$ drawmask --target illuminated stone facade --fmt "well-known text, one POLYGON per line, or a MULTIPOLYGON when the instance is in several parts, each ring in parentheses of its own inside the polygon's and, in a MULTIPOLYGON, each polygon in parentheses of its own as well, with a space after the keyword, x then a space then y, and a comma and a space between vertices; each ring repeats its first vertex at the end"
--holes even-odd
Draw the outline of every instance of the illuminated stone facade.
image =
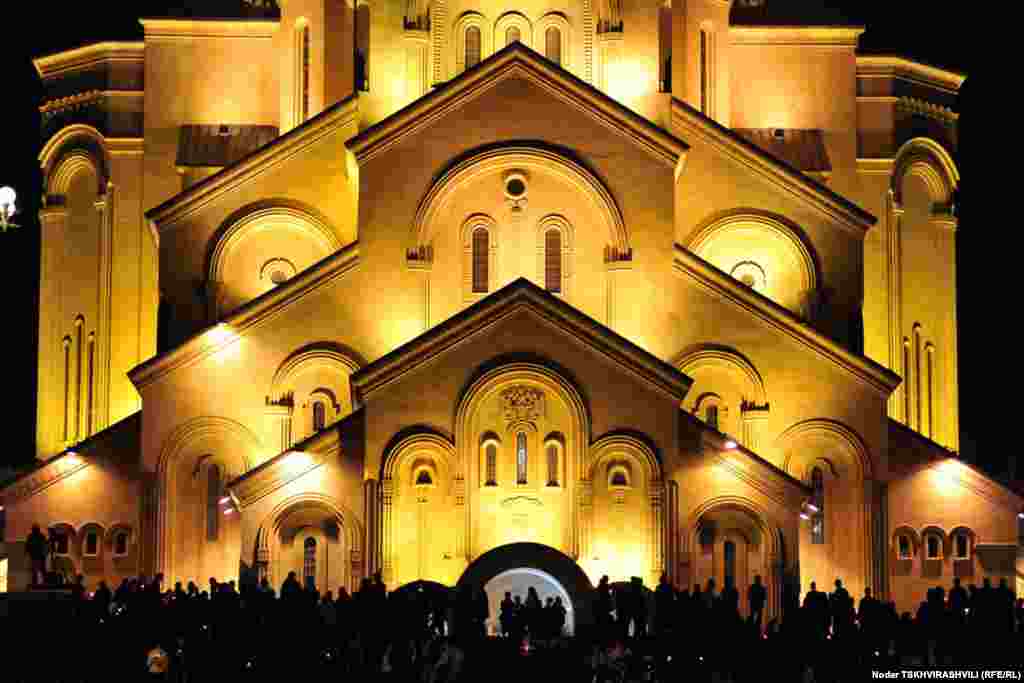
MULTIPOLYGON (((95 579, 162 571, 171 582, 223 577, 282 579, 291 569, 332 590, 381 569, 391 587, 424 578, 448 585, 531 565, 553 576, 655 580, 663 570, 680 586, 733 576, 742 591, 760 573, 777 614, 786 594, 841 579, 858 596, 866 586, 910 609, 927 585, 1013 576, 1020 498, 958 460, 955 281, 956 93, 964 77, 901 58, 857 55, 858 28, 745 25, 738 10, 770 11, 771 3, 649 3, 441 0, 427 2, 287 0, 271 19, 145 19, 143 42, 95 45, 36 60, 45 87, 39 381, 38 468, 2 491, 10 539, 23 539, 33 521, 62 529, 71 539, 63 565, 95 579)), ((12 551, 8 581, 25 585, 24 559, 12 551)))

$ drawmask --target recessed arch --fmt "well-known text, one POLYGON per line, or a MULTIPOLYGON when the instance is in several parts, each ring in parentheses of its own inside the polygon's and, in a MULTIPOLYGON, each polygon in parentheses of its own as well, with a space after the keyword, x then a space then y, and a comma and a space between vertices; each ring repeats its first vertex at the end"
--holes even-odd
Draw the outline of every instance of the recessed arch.
POLYGON ((466 69, 466 38, 468 29, 475 28, 479 31, 480 41, 480 61, 485 59, 492 53, 492 38, 490 22, 484 14, 474 11, 466 11, 454 23, 452 44, 455 45, 455 68, 452 77, 459 75, 466 69))
POLYGON ((728 274, 733 274, 738 266, 744 266, 748 271, 760 273, 765 289, 759 293, 800 314, 807 315, 810 311, 814 297, 822 281, 819 260, 811 243, 802 229, 784 216, 765 211, 745 208, 717 214, 707 219, 693 234, 686 244, 688 250, 728 274))
POLYGON ((533 171, 539 176, 552 175, 574 188, 598 213, 601 225, 599 229, 607 236, 606 261, 629 261, 632 254, 629 236, 623 216, 610 191, 595 174, 567 156, 555 150, 520 143, 486 149, 472 154, 456 163, 436 180, 421 201, 411 227, 407 247, 407 259, 411 262, 419 262, 432 252, 432 244, 436 230, 440 228, 438 214, 448 203, 454 194, 482 176, 512 170, 533 171))
POLYGON ((899 539, 901 536, 909 539, 911 546, 911 557, 917 554, 921 547, 922 541, 920 534, 913 527, 906 525, 900 525, 893 529, 891 537, 891 543, 899 559, 899 539))
POLYGON ((404 470, 411 471, 418 458, 428 456, 434 460, 436 473, 435 484, 441 479, 445 485, 443 489, 447 490, 451 480, 458 472, 456 452, 451 442, 442 435, 426 431, 422 431, 405 436, 387 449, 382 460, 381 482, 398 482, 404 470))
POLYGON ((680 354, 673 363, 684 374, 691 375, 704 368, 723 368, 733 373, 741 379, 748 394, 744 398, 759 405, 768 405, 768 393, 762 377, 752 362, 741 353, 729 347, 711 344, 703 344, 687 350, 680 354))
POLYGON ((318 342, 303 347, 289 355, 276 371, 271 381, 269 396, 272 400, 280 400, 288 390, 289 384, 298 376, 308 371, 327 367, 346 377, 350 376, 365 365, 365 361, 355 351, 335 342, 318 342))
POLYGON ((64 195, 67 190, 66 184, 73 175, 68 172, 87 163, 95 171, 97 184, 96 191, 97 195, 105 194, 111 177, 110 170, 110 159, 105 138, 96 128, 83 124, 73 124, 62 129, 47 141, 38 157, 47 194, 52 195, 64 195))
POLYGON ((549 29, 554 29, 558 31, 560 66, 568 71, 572 66, 572 27, 566 16, 559 12, 549 12, 541 17, 537 22, 534 29, 534 43, 540 52, 547 57, 546 51, 548 34, 549 29), (541 50, 542 45, 545 49, 541 50))
POLYGON ((500 44, 499 49, 506 47, 509 43, 505 40, 510 28, 518 29, 519 33, 519 42, 528 47, 532 47, 533 27, 529 19, 521 13, 516 11, 510 11, 501 15, 495 23, 494 31, 494 35, 496 46, 500 44))
POLYGON ((901 146, 896 155, 892 178, 891 190, 897 204, 903 204, 903 180, 908 174, 921 178, 927 187, 934 207, 938 208, 951 206, 954 194, 959 185, 960 175, 956 165, 952 158, 942 145, 930 138, 918 137, 909 140, 901 146))
POLYGON ((681 553, 685 555, 691 553, 695 549, 699 534, 700 520, 707 515, 723 509, 737 510, 748 516, 756 525, 765 541, 768 552, 767 558, 771 564, 777 564, 788 560, 781 528, 764 509, 754 501, 744 497, 727 495, 709 498, 695 507, 686 518, 687 533, 683 535, 681 553))
POLYGON ((573 226, 565 217, 558 214, 548 214, 538 221, 536 238, 538 263, 537 268, 537 281, 542 284, 546 290, 565 299, 569 298, 572 279, 573 254, 575 239, 573 226), (551 286, 552 274, 560 289, 554 291, 551 286), (553 242, 548 239, 551 232, 558 233, 558 239, 553 242), (549 250, 553 245, 557 250, 557 254, 549 254, 549 250), (552 264, 557 266, 557 273, 553 274, 550 272, 552 264), (551 263, 550 258, 557 258, 555 264, 551 263))
POLYGON ((841 452, 849 456, 851 461, 856 467, 856 474, 859 479, 874 479, 874 470, 873 461, 866 443, 854 430, 837 421, 822 419, 811 419, 792 426, 783 432, 777 439, 775 445, 777 452, 783 455, 783 469, 792 475, 799 477, 797 457, 794 453, 799 442, 807 438, 821 438, 838 446, 841 452))
MULTIPOLYGON (((602 466, 624 455, 642 470, 643 484, 647 486, 657 486, 662 480, 662 467, 654 449, 645 438, 630 434, 616 433, 602 436, 590 448, 584 468, 585 478, 590 481, 603 477, 602 466)), ((637 487, 633 482, 633 472, 629 471, 630 486, 637 487)))

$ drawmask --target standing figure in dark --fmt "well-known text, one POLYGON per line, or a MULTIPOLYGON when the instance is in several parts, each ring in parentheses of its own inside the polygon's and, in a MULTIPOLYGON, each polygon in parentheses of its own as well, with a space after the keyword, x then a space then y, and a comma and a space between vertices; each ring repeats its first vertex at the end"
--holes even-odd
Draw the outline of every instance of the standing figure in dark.
POLYGON ((506 591, 503 599, 500 604, 499 620, 502 633, 506 638, 512 635, 515 606, 510 591, 506 591))
POLYGON ((31 563, 32 581, 32 586, 40 586, 45 583, 46 573, 46 562, 49 551, 49 546, 46 538, 42 533, 38 524, 34 524, 30 533, 25 542, 25 549, 31 563))
POLYGON ((756 629, 759 635, 762 628, 763 614, 767 596, 766 589, 762 583, 762 577, 759 575, 755 575, 754 580, 747 592, 747 596, 749 609, 749 618, 750 622, 756 629))
POLYGON ((670 584, 666 573, 662 573, 659 579, 659 583, 655 591, 655 629, 658 635, 663 635, 669 632, 672 628, 672 617, 674 613, 675 591, 672 585, 670 584))
POLYGON ((602 576, 596 589, 595 608, 595 619, 599 630, 603 636, 608 635, 609 628, 611 624, 611 614, 613 610, 613 604, 612 595, 609 583, 609 576, 602 576))

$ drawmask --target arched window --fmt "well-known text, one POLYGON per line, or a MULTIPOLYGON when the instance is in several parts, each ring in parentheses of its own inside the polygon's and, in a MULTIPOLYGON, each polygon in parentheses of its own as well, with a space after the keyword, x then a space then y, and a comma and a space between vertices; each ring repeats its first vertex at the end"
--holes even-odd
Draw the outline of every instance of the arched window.
POLYGON ((904 534, 899 535, 897 540, 898 548, 898 558, 902 560, 912 559, 912 547, 910 538, 904 534))
POLYGON ((88 366, 87 389, 87 401, 86 405, 87 415, 87 435, 92 435, 94 428, 94 413, 93 409, 94 399, 95 365, 95 334, 90 332, 88 346, 88 366))
POLYGON ((62 530, 57 532, 55 536, 54 553, 60 556, 67 556, 70 551, 70 543, 69 534, 65 531, 62 530))
POLYGON ((497 486, 496 478, 497 464, 497 446, 493 443, 489 443, 485 449, 486 473, 486 486, 497 486))
POLYGON ((317 543, 315 538, 311 537, 307 537, 304 542, 303 567, 303 574, 306 587, 315 587, 316 567, 316 557, 317 543))
POLYGON ((942 559, 941 546, 941 538, 933 534, 926 537, 926 559, 933 560, 942 559))
POLYGON ((613 473, 611 480, 611 485, 617 487, 628 487, 628 480, 626 474, 622 470, 618 470, 613 473))
POLYGON ((208 468, 207 475, 207 541, 214 541, 218 540, 220 515, 219 506, 219 501, 222 496, 220 468, 216 465, 212 465, 208 468))
POLYGON ((472 293, 485 293, 489 291, 489 234, 485 227, 475 229, 472 235, 472 293))
POLYGON ((70 338, 66 336, 63 341, 64 359, 64 393, 63 440, 67 443, 70 439, 70 338))
POLYGON ((558 486, 558 459, 558 446, 553 443, 549 443, 546 450, 548 477, 547 486, 558 486))
POLYGON ((369 63, 370 49, 370 6, 364 2, 359 4, 356 11, 355 24, 355 86, 357 90, 366 92, 370 90, 369 76, 370 72, 369 63))
POLYGON ((429 486, 433 484, 430 472, 425 468, 419 470, 416 476, 415 486, 429 486))
POLYGON ((295 42, 296 113, 297 125, 305 122, 310 116, 311 85, 310 81, 311 57, 311 32, 308 24, 304 20, 296 27, 295 42))
POLYGON ((960 560, 964 560, 969 558, 970 546, 969 538, 966 534, 960 533, 955 536, 954 549, 954 558, 960 560))
POLYGON ((96 531, 91 531, 86 534, 83 552, 84 555, 88 557, 95 557, 98 553, 98 535, 96 531))
POLYGON ((736 585, 735 581, 736 575, 736 547, 734 542, 726 540, 723 545, 723 553, 724 575, 725 583, 732 586, 736 585))
POLYGON ((562 65, 561 44, 561 32, 557 27, 551 26, 546 29, 545 34, 545 56, 551 61, 558 65, 562 65))
POLYGON ((123 556, 127 555, 128 543, 128 533, 124 531, 120 531, 115 535, 114 546, 114 556, 123 556))
POLYGON ((562 293, 562 240, 560 230, 552 229, 545 232, 545 287, 549 292, 562 293))
POLYGON ((76 367, 75 422, 75 438, 80 439, 82 435, 81 426, 82 367, 83 353, 82 328, 85 321, 80 317, 76 322, 76 367))
POLYGON ((468 69, 478 64, 481 60, 481 32, 479 27, 475 26, 471 26, 466 29, 465 36, 465 67, 468 69))
POLYGON ((313 431, 318 432, 324 429, 326 420, 326 408, 324 402, 320 401, 315 401, 313 404, 313 431))
POLYGON ((811 519, 811 540, 812 544, 823 544, 825 540, 824 517, 825 496, 824 483, 824 477, 821 468, 816 467, 812 469, 811 482, 811 486, 813 491, 812 502, 816 509, 813 513, 811 519))
POLYGON ((710 75, 709 70, 710 36, 707 30, 701 28, 700 33, 700 101, 701 113, 709 115, 709 87, 710 75))
POLYGON ((517 477, 517 484, 524 485, 528 483, 528 477, 527 473, 528 467, 527 438, 525 432, 518 432, 516 438, 516 455, 517 477))
POLYGON ((705 414, 705 421, 712 429, 719 430, 719 406, 716 404, 711 404, 707 406, 705 414))
POLYGON ((521 42, 521 33, 519 28, 515 26, 510 26, 506 31, 506 45, 510 45, 516 42, 521 42))

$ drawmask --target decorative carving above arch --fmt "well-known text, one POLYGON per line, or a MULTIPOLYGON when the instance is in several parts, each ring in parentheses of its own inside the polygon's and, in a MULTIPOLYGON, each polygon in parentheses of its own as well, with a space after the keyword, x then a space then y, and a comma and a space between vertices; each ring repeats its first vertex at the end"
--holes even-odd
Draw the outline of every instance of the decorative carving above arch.
POLYGON ((421 200, 409 234, 406 256, 409 267, 422 268, 431 266, 434 233, 438 228, 437 215, 456 192, 484 175, 512 170, 531 171, 534 178, 551 174, 574 188, 599 214, 602 231, 608 236, 605 254, 606 263, 629 262, 632 258, 632 248, 623 216, 612 195, 601 180, 592 172, 560 152, 538 146, 512 144, 479 151, 459 161, 440 176, 421 200))

